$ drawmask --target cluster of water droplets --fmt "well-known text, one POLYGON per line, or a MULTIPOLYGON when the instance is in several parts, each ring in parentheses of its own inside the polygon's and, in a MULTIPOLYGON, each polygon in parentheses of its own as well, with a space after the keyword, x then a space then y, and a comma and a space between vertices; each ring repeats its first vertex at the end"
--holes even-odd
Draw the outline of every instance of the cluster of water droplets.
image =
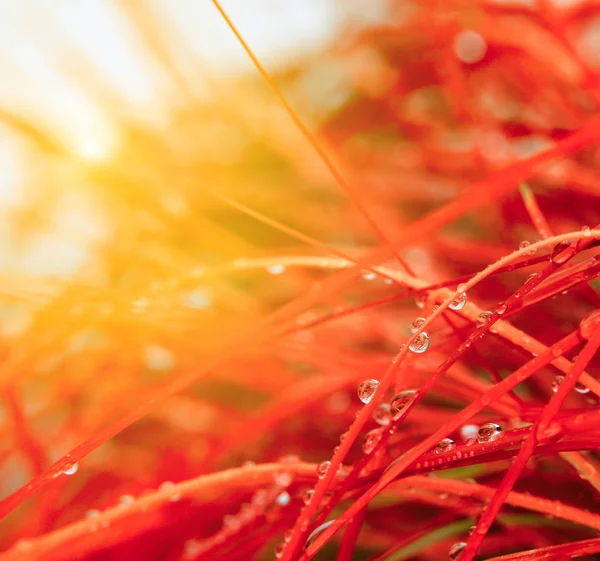
MULTIPOLYGON (((430 345, 430 339, 429 335, 425 332, 421 332, 409 345, 409 350, 413 352, 418 354, 423 353, 427 351, 430 345)), ((415 333, 427 322, 426 318, 418 317, 413 321, 410 329, 411 333, 415 333)))
MULTIPOLYGON (((390 403, 379 403, 372 413, 372 418, 380 427, 373 429, 366 433, 365 438, 363 442, 362 449, 365 454, 369 454, 375 450, 382 438, 386 427, 389 427, 390 432, 393 432, 392 422, 397 421, 403 416, 406 411, 408 406, 413 402, 417 395, 417 390, 409 389, 401 392, 394 396, 390 403)), ((363 403, 369 403, 372 399, 379 386, 378 380, 369 379, 362 382, 358 388, 358 396, 363 403)), ((321 478, 325 477, 330 465, 329 461, 320 463, 317 469, 317 476, 321 478)), ((343 441, 347 433, 343 433, 340 437, 340 441, 343 441)))
MULTIPOLYGON (((224 517, 222 534, 227 535, 229 531, 238 531, 244 526, 253 522, 257 516, 263 514, 270 504, 284 509, 292 502, 292 498, 287 489, 294 480, 294 474, 284 468, 273 473, 273 484, 267 488, 261 488, 256 490, 249 503, 243 504, 237 514, 224 517)), ((276 546, 275 551, 276 558, 282 557, 286 544, 291 537, 292 530, 288 530, 284 536, 284 541, 276 546)), ((300 461, 299 457, 295 455, 287 455, 278 459, 280 464, 290 464, 300 461)), ((254 462, 245 462, 244 465, 253 466, 254 462)), ((307 491, 302 499, 307 503, 307 491)))
MULTIPOLYGON (((89 521, 91 531, 95 531, 99 528, 105 528, 109 526, 110 522, 108 518, 102 515, 100 510, 94 508, 88 510, 85 514, 86 519, 89 521)), ((165 481, 159 485, 158 490, 162 492, 167 491, 169 495, 169 500, 174 502, 180 499, 180 495, 174 483, 170 481, 165 481)), ((127 493, 120 496, 118 500, 117 507, 122 509, 127 508, 134 504, 136 499, 132 494, 127 493)))
MULTIPOLYGON (((558 391, 559 387, 564 380, 564 376, 558 374, 554 379, 552 383, 552 390, 555 394, 558 391)), ((589 393, 590 389, 580 382, 578 380, 574 387, 575 391, 581 394, 585 394, 589 393)))
POLYGON ((411 328, 411 333, 414 333, 418 331, 426 322, 426 318, 421 317, 417 317, 412 323, 411 328))

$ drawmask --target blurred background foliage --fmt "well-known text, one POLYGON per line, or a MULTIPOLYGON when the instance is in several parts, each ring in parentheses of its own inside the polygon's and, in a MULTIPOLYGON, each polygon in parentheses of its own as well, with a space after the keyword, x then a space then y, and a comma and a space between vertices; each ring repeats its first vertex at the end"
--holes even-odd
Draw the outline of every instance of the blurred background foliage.
MULTIPOLYGON (((144 389, 194 371, 235 334, 331 274, 318 267, 277 268, 277 258, 324 254, 223 202, 223 195, 354 256, 379 241, 255 70, 210 2, 154 0, 97 1, 0 1, 0 299, 0 379, 6 395, 0 407, 0 495, 6 496, 135 403, 144 389)), ((314 130, 357 190, 375 220, 395 240, 407 224, 449 201, 504 166, 545 150, 584 124, 597 112, 600 14, 594 2, 474 2, 230 0, 223 5, 308 127, 314 130)), ((80 518, 87 509, 112 504, 119 493, 136 492, 246 460, 273 459, 291 453, 322 461, 356 413, 355 382, 384 368, 415 313, 412 302, 381 307, 247 352, 166 403, 87 457, 75 482, 62 480, 15 512, 1 534, 4 545, 80 518)), ((476 271, 536 234, 517 192, 426 237, 402 254, 418 274, 432 283, 476 271)), ((600 152, 592 144, 575 155, 540 169, 532 186, 557 233, 597 224, 600 152)), ((393 295, 391 285, 358 279, 348 290, 297 319, 301 323, 342 306, 393 295)), ((416 385, 457 343, 448 336, 405 374, 416 385)), ((474 296, 484 303, 502 300, 515 283, 492 280, 474 296)), ((531 326, 526 317, 515 320, 542 340, 553 339, 557 326, 539 321, 531 326)), ((448 414, 473 392, 442 384, 448 414)), ((567 324, 590 307, 574 295, 563 320, 567 324)), ((523 357, 503 353, 497 368, 511 370, 523 357)), ((208 535, 227 507, 216 506, 204 529, 208 535)), ((414 420, 416 436, 429 422, 426 411, 414 420)))

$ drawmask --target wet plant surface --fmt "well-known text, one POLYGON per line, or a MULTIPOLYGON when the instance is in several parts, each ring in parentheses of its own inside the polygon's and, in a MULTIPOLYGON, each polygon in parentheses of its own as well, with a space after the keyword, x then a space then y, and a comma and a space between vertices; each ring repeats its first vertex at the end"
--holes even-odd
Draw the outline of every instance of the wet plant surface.
MULTIPOLYGON (((334 559, 338 561, 599 559, 600 551, 600 294, 600 114, 600 7, 594 2, 412 2, 386 1, 386 19, 345 27, 328 48, 283 71, 269 71, 219 1, 213 6, 248 57, 249 76, 234 82, 215 78, 210 99, 199 95, 165 48, 178 43, 154 11, 135 1, 122 11, 153 61, 177 88, 167 124, 153 125, 132 115, 99 83, 92 90, 125 139, 118 155, 106 160, 74 156, 36 120, 2 108, 2 123, 26 145, 33 162, 25 199, 5 213, 14 255, 33 250, 52 224, 85 249, 85 260, 66 274, 34 274, 25 267, 3 271, 0 290, 2 410, 0 560, 161 560, 334 559), (84 225, 64 223, 63 205, 75 199, 102 227, 88 239, 84 225)), ((82 69, 80 83, 96 84, 82 69)))

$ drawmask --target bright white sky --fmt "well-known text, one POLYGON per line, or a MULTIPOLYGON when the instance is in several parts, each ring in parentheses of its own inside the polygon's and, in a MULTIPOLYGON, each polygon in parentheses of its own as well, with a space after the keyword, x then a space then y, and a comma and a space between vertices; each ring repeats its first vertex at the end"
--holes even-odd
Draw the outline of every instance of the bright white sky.
MULTIPOLYGON (((115 136, 108 118, 77 85, 76 79, 66 77, 64 70, 77 57, 91 73, 110 83, 128 105, 141 114, 160 116, 159 92, 168 85, 140 47, 139 37, 121 7, 129 2, 150 7, 164 27, 176 36, 185 47, 188 57, 174 56, 181 61, 182 71, 201 80, 196 63, 205 71, 219 75, 254 71, 246 55, 210 0, 0 0, 0 108, 23 112, 36 122, 69 136, 66 140, 81 155, 94 158, 111 151, 111 139, 115 136)), ((362 20, 381 16, 383 0, 223 0, 222 4, 262 62, 269 68, 284 65, 302 54, 322 48, 343 23, 356 18, 362 20)), ((0 206, 7 197, 8 185, 13 182, 18 158, 10 157, 12 143, 0 125, 0 206)))
MULTIPOLYGON (((69 52, 74 53, 115 85, 127 101, 141 108, 156 101, 160 78, 140 48, 137 34, 123 15, 119 0, 0 0, 0 77, 0 105, 18 109, 26 108, 28 114, 42 117, 67 118, 85 138, 85 130, 101 127, 100 118, 87 98, 66 80, 59 65, 69 63, 69 52)), ((223 5, 262 61, 270 68, 282 64, 307 51, 321 47, 332 35, 341 19, 339 3, 331 0, 224 0, 223 5)), ((176 35, 211 73, 227 74, 250 70, 249 61, 210 0, 143 0, 176 35)), ((188 72, 193 71, 188 60, 188 72)))
MULTIPOLYGON (((123 7, 134 4, 150 7, 162 29, 178 39, 166 43, 179 46, 180 52, 172 52, 185 75, 193 77, 202 92, 202 71, 221 76, 255 71, 246 55, 210 0, 0 0, 0 109, 25 115, 37 125, 52 131, 76 154, 91 160, 106 158, 118 147, 118 136, 108 115, 86 94, 74 64, 83 65, 86 72, 111 86, 127 107, 137 115, 152 116, 160 120, 167 110, 160 95, 172 87, 141 47, 140 37, 123 7)), ((385 0, 222 0, 223 6, 264 65, 270 69, 285 65, 302 55, 322 49, 343 24, 381 18, 385 0)), ((18 201, 23 174, 28 170, 21 141, 0 119, 0 216, 18 201)), ((0 254, 6 251, 2 223, 0 219, 0 254)))

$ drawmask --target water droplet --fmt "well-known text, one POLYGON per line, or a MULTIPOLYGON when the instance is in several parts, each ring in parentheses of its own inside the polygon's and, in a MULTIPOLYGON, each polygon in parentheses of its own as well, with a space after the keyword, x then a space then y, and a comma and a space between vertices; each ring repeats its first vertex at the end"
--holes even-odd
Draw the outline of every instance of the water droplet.
POLYGON ((409 344, 409 349, 413 352, 418 354, 423 353, 429 348, 430 344, 430 338, 426 332, 422 332, 409 344))
POLYGON ((476 439, 479 428, 476 424, 468 424, 462 426, 460 430, 460 434, 462 439, 466 441, 470 439, 476 439))
POLYGON ((256 465, 254 461, 249 460, 243 462, 242 467, 249 468, 249 467, 253 467, 256 465))
POLYGON ((380 403, 375 409, 372 416, 374 421, 381 426, 388 426, 391 421, 391 408, 389 404, 385 403, 380 403))
POLYGON ((572 253, 570 252, 566 252, 565 250, 570 247, 570 242, 566 241, 563 241, 556 244, 552 249, 550 259, 552 263, 559 265, 565 262, 571 257, 572 253))
POLYGON ((331 464, 331 462, 329 461, 325 461, 320 463, 317 467, 317 468, 316 472, 319 479, 323 479, 326 475, 328 471, 331 464))
POLYGON ((488 311, 484 311, 479 314, 476 319, 476 325, 478 328, 484 326, 489 320, 492 315, 492 313, 488 311))
POLYGON ((426 323, 426 319, 422 317, 420 317, 415 319, 412 323, 411 328, 411 332, 414 333, 419 330, 421 326, 422 326, 426 323))
POLYGON ((455 37, 453 43, 453 50, 457 58, 462 62, 466 64, 475 64, 483 59, 487 50, 487 44, 485 40, 478 32, 471 30, 461 30, 455 37))
POLYGON ((596 330, 600 319, 600 310, 595 310, 584 317, 580 324, 579 328, 579 332, 580 336, 584 339, 589 339, 596 330))
POLYGON ((266 269, 268 273, 274 275, 278 275, 282 274, 285 270, 286 269, 285 265, 281 264, 272 264, 274 265, 269 265, 266 269))
POLYGON ((405 412, 407 407, 416 399, 417 395, 417 390, 406 390, 401 392, 394 397, 391 402, 391 412, 393 420, 396 421, 400 419, 405 412))
POLYGON ((288 529, 283 533, 284 542, 287 543, 290 541, 293 533, 293 529, 288 529))
POLYGON ((469 536, 472 535, 476 528, 476 526, 475 525, 468 527, 467 533, 469 536))
POLYGON ((575 391, 576 391, 581 394, 586 394, 591 390, 583 384, 577 381, 574 387, 575 391))
POLYGON ((287 506, 290 502, 291 498, 288 492, 284 491, 283 490, 276 498, 275 502, 280 506, 287 506))
POLYGON ((176 484, 170 481, 165 481, 160 484, 158 489, 161 491, 170 491, 171 493, 169 497, 170 501, 175 501, 179 500, 180 496, 179 492, 176 489, 176 484))
POLYGON ((362 274, 362 278, 369 281, 374 280, 377 276, 378 275, 374 272, 370 271, 367 271, 362 274))
POLYGON ((346 432, 340 434, 339 441, 340 439, 340 443, 347 437, 348 433, 347 430, 346 432))
POLYGON ((449 558, 451 561, 455 561, 459 560, 462 553, 466 547, 467 544, 464 542, 458 542, 454 544, 450 547, 449 554, 449 558))
POLYGON ((119 503, 122 505, 128 505, 133 503, 134 501, 134 497, 130 494, 124 494, 126 495, 122 495, 119 499, 119 503))
POLYGON ((87 519, 92 519, 96 518, 100 516, 100 511, 96 509, 91 509, 87 511, 85 515, 87 519))
POLYGON ((454 449, 455 445, 455 443, 452 439, 448 438, 444 438, 437 444, 435 448, 435 452, 436 454, 440 454, 448 452, 454 449))
POLYGON ((278 559, 282 557, 285 550, 285 541, 281 543, 277 544, 274 551, 274 555, 276 559, 278 559))
POLYGON ((501 426, 497 424, 493 423, 489 423, 482 425, 477 434, 477 439, 479 443, 490 442, 497 440, 503 436, 503 430, 501 426))
POLYGON ((564 378, 565 377, 561 375, 557 375, 554 379, 552 383, 552 390, 554 393, 558 392, 559 387, 562 382, 563 382, 564 378))
POLYGON ((332 524, 336 520, 331 520, 322 524, 315 529, 308 537, 304 547, 305 550, 311 545, 320 534, 332 524))
POLYGON ((293 480, 293 475, 288 472, 276 472, 273 477, 275 484, 281 487, 286 487, 290 485, 293 480))
MULTIPOLYGON (((451 302, 448 307, 453 310, 461 310, 465 305, 467 301, 467 297, 466 292, 460 291, 458 295, 451 302)), ((459 285, 459 288, 465 286, 463 285, 459 285)))
POLYGON ((377 428, 370 431, 366 434, 362 449, 365 454, 369 454, 375 449, 377 445, 380 441, 382 437, 383 428, 377 428))
POLYGON ((585 237, 590 237, 592 233, 590 227, 586 225, 587 226, 583 226, 582 229, 581 229, 584 234, 585 237))
POLYGON ((373 379, 369 379, 360 383, 357 391, 359 399, 364 403, 367 404, 371 401, 377 390, 379 386, 379 381, 373 379))
POLYGON ((507 305, 505 302, 501 302, 497 305, 495 310, 497 314, 501 315, 505 313, 507 309, 507 305))
POLYGON ((308 489, 310 490, 305 491, 302 497, 304 504, 307 505, 309 504, 314 494, 314 490, 312 489, 308 489))
POLYGON ((530 246, 530 242, 526 240, 525 240, 521 242, 520 241, 519 248, 521 250, 528 248, 530 246))
POLYGON ((459 283, 461 284, 457 285, 457 292, 461 293, 464 292, 466 293, 466 289, 467 287, 465 283, 459 283))
POLYGON ((63 474, 68 475, 74 475, 78 470, 79 465, 78 462, 76 462, 68 466, 63 470, 63 474))
POLYGON ((415 303, 418 308, 422 309, 425 307, 425 303, 427 298, 427 294, 425 293, 421 293, 423 294, 417 294, 415 297, 415 303))

